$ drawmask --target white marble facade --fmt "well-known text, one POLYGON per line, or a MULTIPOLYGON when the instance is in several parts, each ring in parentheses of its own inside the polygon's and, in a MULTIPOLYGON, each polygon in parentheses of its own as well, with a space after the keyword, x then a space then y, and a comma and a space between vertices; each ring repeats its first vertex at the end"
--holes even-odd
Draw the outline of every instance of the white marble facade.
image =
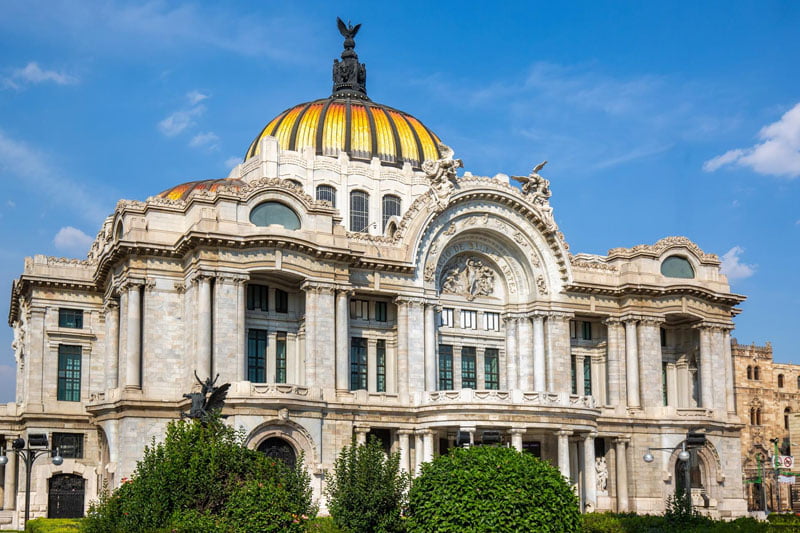
MULTIPOLYGON (((506 175, 454 177, 454 161, 447 156, 422 170, 326 156, 280 150, 275 138, 263 138, 259 154, 233 169, 230 184, 175 200, 120 201, 101 229, 86 261, 30 257, 13 289, 9 324, 14 328, 18 370, 17 401, 0 407, 0 441, 31 432, 78 434, 83 441, 82 457, 69 459, 60 467, 37 462, 32 486, 33 516, 46 515, 50 478, 68 473, 84 478, 87 506, 104 482, 115 488, 132 472, 145 444, 188 407, 181 395, 197 386, 193 374, 232 383, 225 411, 231 424, 246 431, 250 447, 282 442, 305 460, 317 496, 341 446, 372 433, 401 455, 402 468, 412 471, 453 445, 460 430, 478 444, 486 431, 499 431, 503 444, 530 451, 553 463, 575 484, 585 510, 660 512, 675 489, 675 460, 687 429, 705 427, 710 441, 698 455, 696 496, 707 514, 737 517, 746 511, 741 479, 740 423, 735 411, 729 334, 742 297, 731 293, 716 256, 705 253, 687 238, 669 237, 651 245, 612 249, 606 256, 571 253, 553 218, 548 183, 534 173, 521 191, 506 175), (288 206, 299 217, 300 229, 250 223, 250 210, 267 201, 288 206), (349 193, 354 189, 369 193, 368 232, 349 232, 349 193), (79 390, 65 400, 62 350, 64 345, 79 347, 79 390), (400 197, 401 213, 383 226, 380 200, 386 193, 400 197), (662 274, 662 262, 676 256, 693 277, 670 277, 662 274), (318 184, 335 188, 338 206, 314 199, 318 184), (60 309, 82 311, 80 328, 59 323, 60 309), (665 448, 651 465, 641 461, 647 446, 665 448), (266 295, 266 310, 249 300, 266 295)), ((1 528, 18 522, 24 500, 23 473, 11 463, 2 472, 1 528)))

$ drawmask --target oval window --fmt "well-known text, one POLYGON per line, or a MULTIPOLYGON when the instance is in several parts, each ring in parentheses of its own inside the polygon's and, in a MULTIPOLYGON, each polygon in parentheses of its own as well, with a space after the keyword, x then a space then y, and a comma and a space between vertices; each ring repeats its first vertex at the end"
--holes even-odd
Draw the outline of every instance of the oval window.
POLYGON ((292 209, 281 203, 272 201, 261 203, 250 211, 250 222, 255 225, 263 227, 271 225, 280 225, 287 229, 292 230, 300 229, 301 226, 299 217, 292 209))
POLYGON ((690 263, 686 258, 678 256, 670 256, 663 261, 661 265, 661 272, 665 277, 689 279, 694 278, 694 272, 690 263))

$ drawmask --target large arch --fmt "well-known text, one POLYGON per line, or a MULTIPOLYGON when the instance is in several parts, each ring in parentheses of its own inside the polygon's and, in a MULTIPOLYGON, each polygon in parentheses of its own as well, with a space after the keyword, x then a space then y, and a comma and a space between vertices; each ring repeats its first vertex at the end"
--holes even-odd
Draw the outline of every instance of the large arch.
POLYGON ((251 431, 246 442, 247 447, 251 449, 259 449, 259 447, 271 438, 279 438, 285 441, 292 447, 296 457, 304 456, 304 460, 307 465, 312 465, 319 462, 319 455, 317 452, 317 447, 308 431, 302 426, 290 420, 274 419, 262 423, 251 431))
MULTIPOLYGON (((712 443, 707 440, 705 446, 693 449, 693 460, 697 460, 697 472, 700 477, 701 490, 693 489, 693 495, 702 496, 705 507, 724 499, 721 485, 725 480, 724 472, 718 452, 712 443)), ((667 472, 667 479, 672 480, 672 491, 676 490, 680 485, 674 474, 678 471, 678 455, 682 449, 683 441, 676 445, 670 456, 667 472)), ((671 495, 665 493, 665 497, 671 495)))

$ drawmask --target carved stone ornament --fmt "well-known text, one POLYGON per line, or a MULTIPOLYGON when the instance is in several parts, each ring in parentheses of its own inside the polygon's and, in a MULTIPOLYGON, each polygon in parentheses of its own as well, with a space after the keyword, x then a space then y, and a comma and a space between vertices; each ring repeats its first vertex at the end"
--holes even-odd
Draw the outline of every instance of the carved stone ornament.
POLYGON ((478 296, 490 296, 494 291, 495 274, 492 268, 485 265, 482 260, 474 256, 465 257, 461 256, 447 265, 442 272, 443 279, 441 289, 442 294, 454 294, 464 296, 469 302, 478 296))
POLYGON ((512 179, 522 184, 522 192, 527 195, 540 196, 548 198, 552 195, 549 187, 550 181, 537 174, 547 164, 547 160, 534 167, 534 168, 528 176, 512 176, 512 179))
POLYGON ((433 197, 439 210, 444 209, 446 206, 455 184, 457 178, 456 169, 463 166, 462 160, 458 159, 453 159, 454 151, 449 147, 439 142, 439 148, 442 158, 435 161, 428 160, 423 162, 421 166, 429 181, 433 197))
POLYGON ((598 491, 607 491, 608 471, 608 467, 606 459, 603 455, 595 459, 596 481, 596 487, 598 491))
POLYGON ((549 294, 548 293, 547 286, 544 277, 541 275, 539 275, 536 280, 536 283, 538 291, 543 295, 549 294))

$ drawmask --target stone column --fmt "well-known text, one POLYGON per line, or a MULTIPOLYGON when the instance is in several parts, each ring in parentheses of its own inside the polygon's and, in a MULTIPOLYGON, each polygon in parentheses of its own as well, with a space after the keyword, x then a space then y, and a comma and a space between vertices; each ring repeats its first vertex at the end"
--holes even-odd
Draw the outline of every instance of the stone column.
POLYGON ((626 363, 627 393, 628 407, 639 408, 641 405, 639 391, 639 361, 638 346, 637 321, 629 319, 625 321, 626 345, 626 363))
POLYGON ((213 330, 212 321, 212 308, 211 277, 206 275, 202 275, 197 278, 198 286, 197 319, 197 345, 198 351, 197 356, 196 371, 201 380, 207 377, 212 377, 212 334, 213 330))
POLYGON ((336 294, 335 307, 335 330, 336 390, 345 391, 349 389, 349 373, 348 369, 349 365, 348 347, 349 341, 349 325, 348 292, 340 289, 336 294))
POLYGON ((584 365, 584 356, 577 355, 574 357, 575 363, 575 390, 577 395, 581 396, 585 395, 584 365))
POLYGON ((367 441, 367 435, 369 431, 369 427, 358 426, 354 428, 356 439, 356 443, 359 445, 365 445, 367 441))
POLYGON ((317 371, 316 348, 316 319, 318 303, 318 293, 314 285, 307 282, 301 287, 305 294, 305 313, 304 320, 305 338, 304 342, 305 352, 305 385, 310 386, 318 387, 316 376, 317 371))
POLYGON ((125 388, 141 390, 141 296, 142 284, 129 282, 127 286, 127 342, 125 388))
POLYGON ((532 325, 529 318, 521 318, 518 323, 518 339, 519 361, 519 388, 524 391, 528 391, 532 390, 533 384, 532 378, 533 362, 533 338, 532 325))
POLYGON ((423 460, 424 452, 423 435, 424 431, 417 431, 415 434, 415 464, 414 475, 419 476, 421 472, 421 467, 423 460))
POLYGON ((526 429, 522 428, 512 428, 509 432, 511 435, 511 443, 513 448, 518 452, 522 452, 523 448, 523 436, 526 432, 526 429))
POLYGON ((608 389, 607 400, 608 404, 615 406, 625 404, 626 391, 624 389, 624 362, 622 354, 621 341, 621 336, 622 324, 617 318, 608 318, 603 322, 607 327, 607 377, 608 389))
POLYGON ((557 432, 558 440, 558 467, 562 475, 566 480, 570 481, 570 465, 569 442, 569 437, 572 433, 571 431, 561 430, 557 432))
MULTIPOLYGON (((4 491, 3 506, 3 510, 13 510, 16 506, 17 489, 16 484, 17 462, 17 455, 7 450, 6 455, 9 461, 5 466, 4 491)), ((11 443, 16 436, 6 436, 6 447, 10 447, 11 443)))
POLYGON ((596 482, 595 459, 595 451, 594 440, 597 434, 592 432, 585 435, 583 444, 584 466, 583 485, 584 483, 584 512, 594 511, 597 505, 596 482))
POLYGON ((675 363, 667 363, 666 370, 667 394, 667 405, 673 407, 677 407, 678 389, 677 371, 675 363))
POLYGON ((105 388, 108 389, 118 388, 119 349, 119 303, 113 299, 109 299, 106 303, 104 308, 105 316, 105 388))
POLYGON ((504 318, 506 325, 506 377, 507 383, 506 388, 510 390, 519 388, 518 377, 518 364, 517 335, 517 318, 507 316, 504 318))
POLYGON ((558 312, 550 312, 545 325, 547 330, 546 368, 547 376, 547 391, 552 392, 561 392, 570 393, 571 389, 570 384, 571 367, 570 362, 570 352, 571 348, 569 326, 569 321, 573 316, 569 314, 558 312))
POLYGON ((237 333, 238 335, 236 355, 236 380, 247 380, 247 342, 248 336, 246 320, 247 294, 247 282, 244 278, 237 281, 237 333))
POLYGON ((422 433, 423 441, 423 462, 429 462, 433 461, 434 451, 434 432, 431 430, 427 430, 422 433))
POLYGON ((377 392, 377 339, 367 338, 367 390, 372 393, 377 392))
POLYGON ((628 492, 627 469, 627 462, 626 451, 627 439, 619 438, 615 440, 616 450, 615 458, 616 466, 616 483, 617 505, 617 512, 628 512, 628 492))
POLYGON ((685 359, 676 363, 676 380, 677 384, 676 389, 676 398, 675 405, 680 408, 686 408, 691 406, 690 397, 691 399, 691 380, 687 362, 685 359))
POLYGON ((409 453, 410 441, 409 437, 413 432, 412 430, 402 429, 397 430, 397 431, 400 460, 400 469, 406 472, 410 472, 409 461, 409 453))
POLYGON ((533 328, 533 390, 538 391, 546 391, 546 386, 545 346, 544 325, 544 316, 540 314, 535 314, 532 316, 533 328))
POLYGON ((335 310, 336 305, 335 298, 335 285, 327 283, 320 283, 317 287, 317 302, 314 315, 316 366, 315 386, 336 391, 336 381, 335 372, 336 360, 334 348, 336 343, 335 334, 336 327, 335 310))
POLYGON ((723 329, 723 354, 725 362, 725 369, 726 379, 725 383, 726 403, 727 410, 729 414, 734 415, 736 414, 736 410, 734 390, 734 379, 733 362, 731 346, 730 329, 723 329))
POLYGON ((409 299, 407 321, 408 389, 410 394, 420 392, 426 391, 425 376, 426 371, 425 350, 425 332, 424 303, 420 298, 409 299))
POLYGON ((397 306, 397 370, 398 392, 401 402, 407 402, 409 397, 408 378, 409 369, 408 368, 409 359, 408 348, 408 301, 396 298, 395 302, 397 306))
POLYGON ((663 321, 655 317, 647 317, 639 322, 638 333, 639 358, 640 362, 640 378, 642 398, 642 406, 647 407, 659 407, 663 405, 662 371, 662 357, 660 337, 660 327, 663 321))
POLYGON ((713 364, 710 344, 711 340, 711 328, 706 325, 699 326, 700 344, 700 403, 703 408, 714 408, 713 397, 713 371, 712 364, 713 364))
POLYGON ((435 391, 437 387, 436 345, 436 336, 435 305, 426 303, 424 313, 424 354, 425 376, 425 391, 435 391))

